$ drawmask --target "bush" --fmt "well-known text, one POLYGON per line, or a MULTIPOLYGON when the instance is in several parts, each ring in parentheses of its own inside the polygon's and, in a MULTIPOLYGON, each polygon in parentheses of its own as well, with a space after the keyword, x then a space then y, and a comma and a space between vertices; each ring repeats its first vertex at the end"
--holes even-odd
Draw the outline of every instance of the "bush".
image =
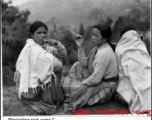
POLYGON ((77 61, 78 61, 77 55, 77 51, 73 50, 72 49, 70 56, 68 57, 69 61, 69 64, 72 65, 77 61))
POLYGON ((3 72, 2 70, 3 74, 3 85, 15 85, 14 78, 14 73, 10 68, 9 66, 3 66, 3 72))

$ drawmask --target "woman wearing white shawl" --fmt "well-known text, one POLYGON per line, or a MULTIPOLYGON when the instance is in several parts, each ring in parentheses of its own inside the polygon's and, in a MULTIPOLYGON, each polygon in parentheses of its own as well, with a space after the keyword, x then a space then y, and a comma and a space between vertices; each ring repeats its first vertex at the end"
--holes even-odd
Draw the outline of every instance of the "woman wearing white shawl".
POLYGON ((16 64, 15 81, 19 84, 19 88, 18 93, 19 93, 19 97, 24 103, 29 104, 30 104, 30 107, 40 114, 52 114, 56 112, 56 108, 63 102, 64 98, 64 96, 60 87, 61 76, 62 64, 62 58, 67 55, 65 48, 60 42, 53 40, 47 40, 48 44, 45 43, 45 38, 46 40, 48 28, 47 27, 43 22, 37 21, 30 26, 30 36, 31 38, 27 40, 25 45, 23 49, 20 54, 16 64))
POLYGON ((151 59, 146 48, 144 44, 141 40, 139 35, 132 26, 125 26, 121 32, 120 35, 121 35, 121 39, 119 41, 116 47, 116 55, 118 60, 119 70, 119 83, 116 92, 116 99, 124 103, 128 103, 127 104, 131 113, 135 113, 138 110, 150 110, 150 93, 151 89, 150 80, 150 75, 151 67, 150 63, 151 59))

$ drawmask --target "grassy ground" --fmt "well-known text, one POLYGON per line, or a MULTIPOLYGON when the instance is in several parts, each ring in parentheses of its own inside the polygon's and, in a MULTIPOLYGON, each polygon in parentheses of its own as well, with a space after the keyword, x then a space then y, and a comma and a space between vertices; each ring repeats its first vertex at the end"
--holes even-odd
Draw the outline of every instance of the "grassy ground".
MULTIPOLYGON (((3 96, 3 116, 38 116, 38 114, 34 111, 27 105, 23 104, 18 98, 16 91, 16 87, 15 86, 11 86, 11 87, 6 86, 4 87, 3 88, 3 92, 2 90, 3 96)), ((128 109, 127 106, 124 105, 113 100, 110 101, 104 104, 97 104, 92 106, 88 106, 78 109, 81 110, 89 110, 89 114, 94 114, 94 110, 103 110, 105 108, 109 110, 126 110, 128 109)), ((60 107, 54 115, 73 115, 73 113, 69 111, 70 112, 63 113, 63 106, 60 106, 60 107)), ((100 114, 98 111, 97 114, 100 114)))

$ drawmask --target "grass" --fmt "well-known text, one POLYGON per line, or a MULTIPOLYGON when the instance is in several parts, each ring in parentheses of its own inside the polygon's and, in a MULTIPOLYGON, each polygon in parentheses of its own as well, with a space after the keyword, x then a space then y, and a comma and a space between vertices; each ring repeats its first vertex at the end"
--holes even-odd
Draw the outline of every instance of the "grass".
MULTIPOLYGON (((23 104, 18 98, 17 92, 16 91, 16 87, 14 86, 4 86, 3 89, 2 94, 3 92, 3 116, 39 116, 38 114, 27 105, 23 104)), ((98 104, 91 106, 86 106, 82 108, 79 108, 79 110, 88 110, 89 112, 89 114, 93 114, 94 116, 94 111, 96 110, 100 111, 98 110, 103 110, 105 108, 109 110, 128 110, 127 106, 124 105, 120 103, 113 100, 110 101, 104 104, 98 104)), ((57 108, 57 112, 53 115, 74 115, 73 112, 67 111, 69 112, 63 113, 63 106, 60 106, 58 110, 57 108)), ((100 114, 100 112, 97 112, 97 114, 100 114)))

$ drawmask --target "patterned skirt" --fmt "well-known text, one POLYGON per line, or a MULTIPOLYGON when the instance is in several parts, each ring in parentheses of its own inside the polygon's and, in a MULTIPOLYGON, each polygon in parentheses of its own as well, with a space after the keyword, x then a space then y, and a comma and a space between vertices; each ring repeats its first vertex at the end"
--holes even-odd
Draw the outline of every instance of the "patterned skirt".
POLYGON ((97 85, 89 86, 85 86, 87 85, 82 84, 82 81, 86 79, 90 76, 88 70, 81 67, 82 66, 78 63, 80 62, 76 62, 71 68, 71 69, 68 76, 63 80, 61 86, 63 90, 66 97, 66 99, 64 102, 64 107, 65 111, 68 110, 72 110, 76 109, 85 105, 92 105, 98 103, 104 103, 110 100, 115 92, 115 91, 117 87, 117 82, 111 81, 113 82, 107 82, 103 81, 97 85))

